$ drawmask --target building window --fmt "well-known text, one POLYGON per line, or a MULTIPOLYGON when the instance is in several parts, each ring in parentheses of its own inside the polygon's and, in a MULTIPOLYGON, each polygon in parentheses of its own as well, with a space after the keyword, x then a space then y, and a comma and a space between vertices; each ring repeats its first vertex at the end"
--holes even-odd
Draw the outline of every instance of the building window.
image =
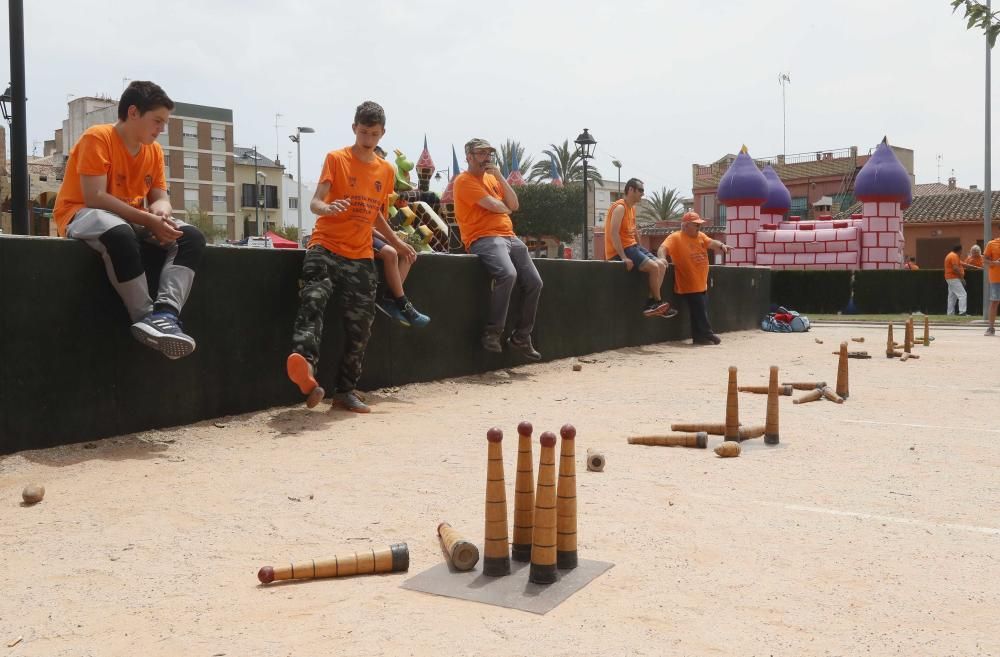
POLYGON ((189 170, 198 171, 198 159, 197 155, 192 155, 184 154, 184 169, 189 170))
POLYGON ((280 208, 277 186, 271 185, 265 185, 264 196, 266 208, 276 209, 280 208))
POLYGON ((804 218, 808 216, 808 198, 804 197, 798 197, 796 198, 792 198, 789 213, 790 216, 798 216, 804 218))
POLYGON ((184 207, 189 212, 198 210, 199 206, 199 187, 184 187, 184 207))
POLYGON ((248 183, 242 184, 241 199, 241 207, 255 207, 256 193, 255 185, 248 183))
POLYGON ((213 186, 212 191, 212 198, 213 202, 218 203, 225 203, 227 195, 225 187, 219 186, 213 186))
POLYGON ((717 213, 716 194, 707 194, 701 198, 702 204, 700 215, 703 219, 716 225, 725 225, 725 217, 719 215, 722 213, 717 213))
POLYGON ((298 209, 298 197, 288 197, 288 208, 293 210, 298 209))
POLYGON ((225 142, 225 126, 217 125, 212 124, 211 129, 211 141, 216 142, 225 142))
POLYGON ((197 123, 194 121, 190 121, 184 120, 183 125, 182 131, 183 137, 190 138, 197 138, 198 134, 197 127, 197 123))
POLYGON ((212 168, 213 172, 220 172, 224 173, 226 170, 225 163, 225 159, 213 158, 212 161, 212 168))

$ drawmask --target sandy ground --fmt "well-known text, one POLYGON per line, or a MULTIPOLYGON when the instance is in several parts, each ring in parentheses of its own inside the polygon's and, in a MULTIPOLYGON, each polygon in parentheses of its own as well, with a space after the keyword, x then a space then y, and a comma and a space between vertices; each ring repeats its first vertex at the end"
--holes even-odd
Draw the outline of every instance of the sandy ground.
MULTIPOLYGON (((818 327, 808 334, 729 333, 719 348, 670 343, 595 354, 573 373, 575 359, 371 393, 371 416, 287 407, 195 425, 0 458, 0 548, 7 573, 0 597, 0 656, 219 655, 844 655, 1000 655, 1000 448, 1000 426, 989 416, 1000 408, 1000 384, 989 375, 1000 354, 1000 340, 984 338, 980 329, 941 329, 917 362, 886 360, 883 329, 818 327), (406 573, 260 587, 255 579, 258 567, 404 541, 411 547, 411 576, 440 562, 435 526, 443 518, 478 541, 482 534, 487 427, 502 426, 511 505, 517 422, 530 419, 539 433, 572 421, 577 427, 580 556, 616 563, 615 567, 545 616, 401 590, 406 573), (781 365, 783 379, 836 379, 836 344, 861 335, 873 360, 851 360, 849 402, 796 405, 781 397, 781 446, 769 448, 754 440, 737 459, 719 459, 709 450, 630 446, 625 436, 666 430, 672 420, 723 421, 728 365, 737 365, 742 384, 765 383, 768 364, 781 365), (601 448, 608 459, 604 473, 586 473, 582 456, 588 447, 601 448), (20 506, 21 488, 30 481, 44 484, 48 495, 34 507, 20 506)), ((745 424, 763 421, 765 397, 745 394, 739 397, 745 424)))

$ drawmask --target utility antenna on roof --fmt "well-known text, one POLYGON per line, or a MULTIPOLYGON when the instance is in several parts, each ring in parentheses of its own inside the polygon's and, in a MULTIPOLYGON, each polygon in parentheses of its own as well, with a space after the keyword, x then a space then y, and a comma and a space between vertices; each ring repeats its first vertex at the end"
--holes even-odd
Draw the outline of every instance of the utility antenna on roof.
POLYGON ((785 94, 785 88, 786 84, 790 84, 790 77, 789 73, 780 73, 778 79, 780 85, 782 89, 782 105, 783 127, 783 148, 782 155, 787 155, 786 136, 787 131, 786 126, 785 94))
POLYGON ((941 153, 936 155, 937 167, 937 182, 940 183, 941 181, 941 171, 942 161, 943 157, 941 153))

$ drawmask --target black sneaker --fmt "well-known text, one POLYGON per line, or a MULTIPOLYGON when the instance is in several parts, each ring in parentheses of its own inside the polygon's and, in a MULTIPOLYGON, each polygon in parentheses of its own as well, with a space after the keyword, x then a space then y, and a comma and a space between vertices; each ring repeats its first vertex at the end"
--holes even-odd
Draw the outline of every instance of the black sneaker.
POLYGON ((196 344, 193 338, 183 333, 181 322, 173 313, 165 312, 154 312, 132 325, 131 330, 133 337, 143 344, 159 351, 171 359, 177 359, 191 354, 196 349, 196 344))
POLYGON ((370 413, 370 407, 362 401, 355 391, 348 391, 346 392, 336 392, 332 395, 331 404, 331 408, 338 407, 356 413, 370 413))
POLYGON ((533 347, 530 336, 519 336, 512 334, 507 341, 508 345, 513 349, 521 353, 527 360, 538 361, 541 359, 541 354, 533 347))
POLYGON ((481 344, 485 350, 496 353, 502 353, 501 335, 497 332, 487 330, 489 331, 484 332, 481 339, 481 344))

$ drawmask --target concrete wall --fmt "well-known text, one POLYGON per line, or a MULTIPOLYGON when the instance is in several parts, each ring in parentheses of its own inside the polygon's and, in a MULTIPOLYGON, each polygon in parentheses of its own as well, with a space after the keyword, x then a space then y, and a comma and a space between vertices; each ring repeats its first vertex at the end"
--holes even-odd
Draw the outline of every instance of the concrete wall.
MULTIPOLYGON (((173 362, 132 340, 124 308, 108 282, 98 255, 80 242, 59 239, 0 236, 0 277, 6 282, 0 300, 0 454, 188 423, 302 401, 299 392, 285 377, 284 369, 297 302, 297 281, 304 251, 209 247, 183 317, 185 329, 199 341, 195 354, 173 362)), ((406 286, 416 305, 434 319, 428 328, 420 331, 400 327, 378 313, 360 387, 368 389, 495 370, 523 362, 508 353, 492 354, 480 349, 478 338, 487 313, 487 276, 474 255, 421 255, 406 286)), ((541 259, 536 263, 545 282, 534 341, 547 360, 690 336, 685 310, 676 320, 646 319, 640 313, 646 288, 644 276, 625 274, 617 264, 541 259)), ((718 268, 711 269, 711 316, 719 332, 756 327, 769 302, 770 270, 718 268)), ((331 391, 342 338, 339 308, 330 303, 319 376, 324 387, 331 391)))

